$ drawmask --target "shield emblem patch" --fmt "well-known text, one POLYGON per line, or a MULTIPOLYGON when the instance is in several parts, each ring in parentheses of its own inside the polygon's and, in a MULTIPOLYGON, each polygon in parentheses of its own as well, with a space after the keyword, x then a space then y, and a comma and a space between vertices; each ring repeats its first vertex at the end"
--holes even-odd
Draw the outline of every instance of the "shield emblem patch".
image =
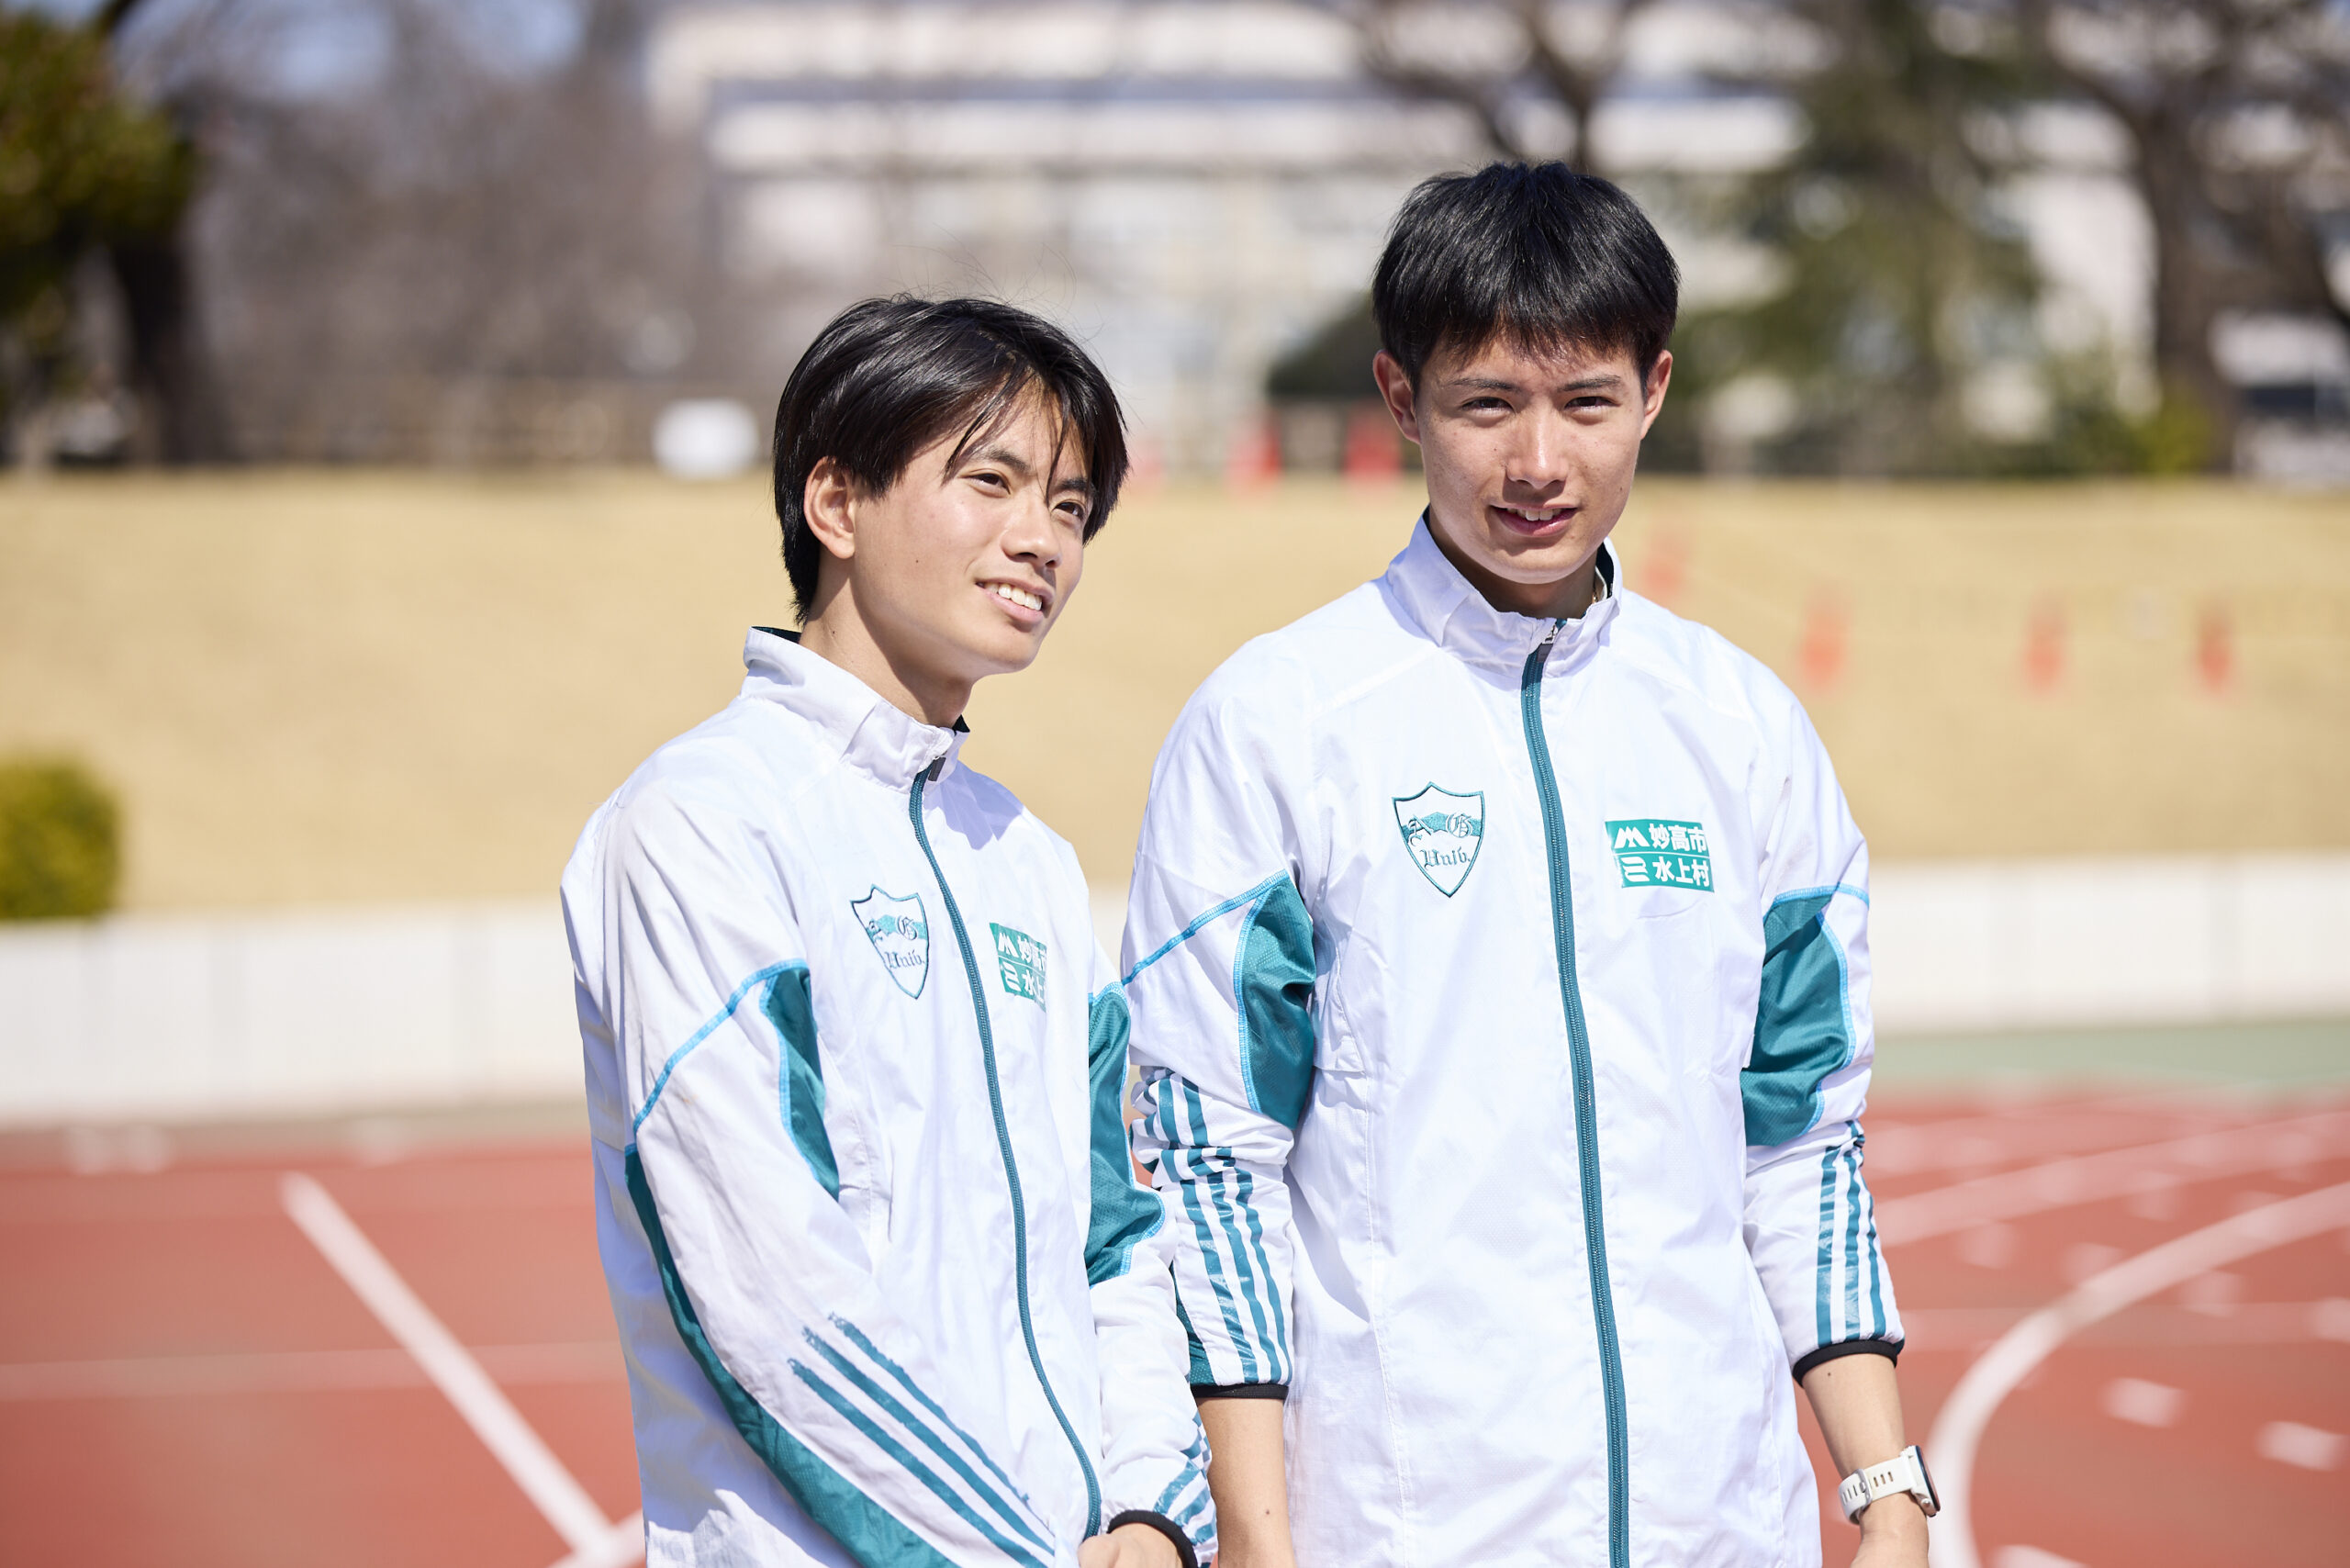
POLYGON ((908 997, 919 998, 926 982, 930 945, 926 915, 919 895, 902 898, 889 894, 874 886, 863 899, 852 901, 851 909, 893 981, 908 997))
POLYGON ((1394 798, 1393 804, 1404 844, 1417 868, 1439 891, 1449 898, 1459 890, 1475 863, 1482 843, 1484 809, 1483 792, 1457 794, 1431 784, 1411 798, 1394 798))

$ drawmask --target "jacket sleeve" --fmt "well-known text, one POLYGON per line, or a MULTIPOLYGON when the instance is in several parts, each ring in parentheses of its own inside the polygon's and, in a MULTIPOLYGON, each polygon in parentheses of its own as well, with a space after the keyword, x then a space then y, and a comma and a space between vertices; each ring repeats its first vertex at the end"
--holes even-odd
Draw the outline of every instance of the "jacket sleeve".
POLYGON ((1819 741, 1798 705, 1788 698, 1775 801, 1770 801, 1762 882, 1764 951, 1752 1043, 1740 1080, 1747 1139, 1744 1234, 1798 1380, 1822 1361, 1858 1351, 1897 1357, 1904 1334, 1878 1242, 1872 1202, 1863 1173, 1863 1115, 1873 1060, 1866 851, 1819 741))
POLYGON ((1102 1387, 1103 1528, 1133 1516, 1149 1515, 1159 1528, 1180 1532, 1189 1543, 1194 1564, 1213 1559, 1216 1549, 1215 1517, 1206 1481, 1206 1443, 1194 1403, 1186 1386, 1190 1350, 1177 1312, 1166 1212, 1157 1193, 1137 1181, 1130 1155, 1126 1116, 1130 1024, 1125 994, 1110 960, 1096 949, 1095 988, 1090 1001, 1091 1205, 1086 1251, 1102 1387))
POLYGON ((1311 1090, 1315 1040, 1310 1008, 1316 968, 1312 925, 1299 888, 1298 824, 1274 788, 1283 772, 1262 741, 1236 731, 1207 690, 1179 721, 1155 770, 1129 896, 1125 980, 1134 1019, 1134 1056, 1140 1076, 1135 1146, 1166 1204, 1179 1307, 1191 1341, 1189 1380, 1201 1394, 1285 1396, 1289 1378, 1292 1237, 1285 1167, 1311 1090))
POLYGON ((805 1512, 868 1568, 954 1563, 1061 1568, 1076 1560, 1011 1481, 985 1413, 954 1408, 946 1378, 876 1285, 859 1232, 838 1202, 840 1183, 824 1120, 823 1067, 805 949, 783 892, 750 869, 771 861, 771 851, 718 812, 687 811, 657 790, 638 796, 614 823, 605 859, 606 1016, 618 1020, 633 1081, 626 1084, 632 1133, 623 1159, 632 1204, 655 1259, 676 1327, 744 1440, 805 1512))

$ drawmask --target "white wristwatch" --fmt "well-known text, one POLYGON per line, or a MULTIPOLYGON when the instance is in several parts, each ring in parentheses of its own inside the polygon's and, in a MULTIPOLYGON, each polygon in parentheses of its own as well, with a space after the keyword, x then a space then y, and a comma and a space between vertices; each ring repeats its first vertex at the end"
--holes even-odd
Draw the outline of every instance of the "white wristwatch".
POLYGON ((1860 1513, 1879 1498, 1904 1492, 1915 1497, 1926 1518, 1931 1518, 1939 1512, 1939 1504, 1920 1450, 1914 1444, 1889 1460, 1863 1469, 1845 1478, 1839 1487, 1839 1499, 1848 1521, 1855 1520, 1860 1513))

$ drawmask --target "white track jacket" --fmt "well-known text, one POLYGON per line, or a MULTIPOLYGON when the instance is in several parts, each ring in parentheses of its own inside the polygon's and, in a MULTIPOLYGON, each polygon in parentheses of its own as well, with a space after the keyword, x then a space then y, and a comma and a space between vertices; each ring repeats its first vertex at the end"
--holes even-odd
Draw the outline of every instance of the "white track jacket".
POLYGON ((1762 1566, 1818 1562, 1815 1485, 1796 1424, 1791 1372, 1852 1349, 1897 1351, 1902 1333, 1861 1174, 1861 1113, 1872 1057, 1865 849, 1805 712, 1776 678, 1721 638, 1617 587, 1580 619, 1556 622, 1495 611, 1442 556, 1423 523, 1382 578, 1238 652, 1191 700, 1158 760, 1130 896, 1125 960, 1144 1110, 1136 1140, 1167 1202, 1196 1385, 1287 1393, 1289 1487, 1301 1563, 1762 1566))
POLYGON ((741 695, 719 714, 658 750, 589 822, 563 880, 585 1051, 600 1247, 630 1376, 650 1563, 1071 1566, 1079 1540, 1136 1509, 1178 1520, 1202 1559, 1213 1550, 1213 1520, 1158 1202, 1133 1180, 1123 1118, 1127 1016, 1094 936, 1074 855, 1001 787, 957 763, 961 733, 922 724, 779 633, 750 633, 741 695))

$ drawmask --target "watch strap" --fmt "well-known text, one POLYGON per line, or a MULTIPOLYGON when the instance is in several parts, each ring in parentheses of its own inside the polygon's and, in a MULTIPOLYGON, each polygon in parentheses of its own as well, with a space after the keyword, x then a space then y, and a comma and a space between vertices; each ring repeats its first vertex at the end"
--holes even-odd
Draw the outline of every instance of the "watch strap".
POLYGON ((1879 1498, 1905 1492, 1916 1498, 1927 1518, 1936 1516, 1940 1507, 1919 1449, 1914 1444, 1890 1459, 1847 1475, 1839 1486, 1839 1501, 1848 1520, 1855 1519, 1859 1513, 1879 1498))

